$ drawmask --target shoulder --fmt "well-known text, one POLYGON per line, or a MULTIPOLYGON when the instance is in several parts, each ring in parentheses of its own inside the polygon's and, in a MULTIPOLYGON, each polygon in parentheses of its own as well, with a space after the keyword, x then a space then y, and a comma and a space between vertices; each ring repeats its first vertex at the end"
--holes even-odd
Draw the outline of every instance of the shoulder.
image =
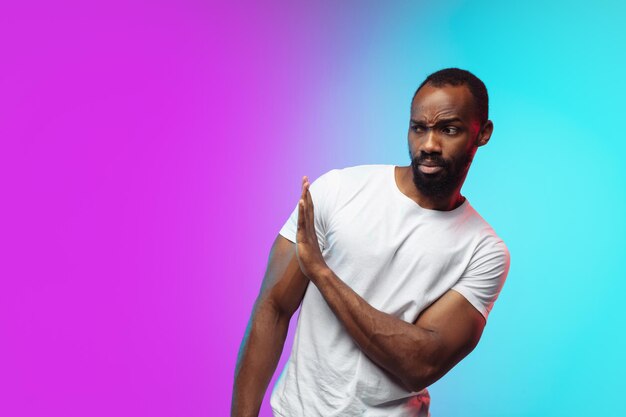
POLYGON ((467 223, 474 229, 475 237, 475 247, 474 252, 478 255, 488 255, 497 256, 507 263, 509 262, 510 254, 507 246, 503 239, 498 235, 494 229, 472 206, 468 204, 467 217, 467 223))
POLYGON ((373 192, 372 190, 377 189, 376 185, 384 183, 393 166, 391 165, 359 165, 333 169, 325 172, 311 183, 311 192, 314 198, 314 203, 323 205, 329 207, 342 205, 342 202, 350 201, 353 196, 366 190, 373 192))
POLYGON ((494 229, 468 202, 467 208, 465 212, 464 224, 469 228, 474 235, 474 253, 496 252, 508 259, 509 257, 509 251, 503 239, 498 235, 494 229))
POLYGON ((506 280, 510 265, 510 256, 509 251, 504 241, 486 221, 474 211, 467 219, 473 229, 474 243, 470 250, 470 259, 462 275, 452 289, 460 293, 483 314, 486 319, 506 280))

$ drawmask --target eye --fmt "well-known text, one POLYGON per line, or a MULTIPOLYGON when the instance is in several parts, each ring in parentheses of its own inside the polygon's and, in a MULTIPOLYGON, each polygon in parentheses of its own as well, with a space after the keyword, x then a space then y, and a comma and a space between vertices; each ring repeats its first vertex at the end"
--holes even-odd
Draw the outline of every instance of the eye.
POLYGON ((447 126, 442 129, 442 131, 443 133, 449 135, 456 135, 458 132, 459 134, 459 128, 458 128, 454 126, 447 126))
POLYGON ((416 132, 417 133, 422 133, 425 131, 425 127, 423 125, 419 124, 412 124, 411 126, 412 130, 416 132))

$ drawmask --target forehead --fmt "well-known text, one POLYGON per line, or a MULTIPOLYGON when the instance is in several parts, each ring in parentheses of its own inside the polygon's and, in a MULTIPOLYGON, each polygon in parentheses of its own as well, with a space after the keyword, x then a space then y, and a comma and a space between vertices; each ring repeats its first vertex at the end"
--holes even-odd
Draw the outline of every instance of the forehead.
POLYGON ((439 87, 434 87, 427 84, 421 88, 413 100, 411 108, 411 118, 416 120, 435 121, 441 118, 458 117, 467 122, 471 122, 475 115, 474 100, 472 94, 466 85, 456 86, 446 85, 439 87))

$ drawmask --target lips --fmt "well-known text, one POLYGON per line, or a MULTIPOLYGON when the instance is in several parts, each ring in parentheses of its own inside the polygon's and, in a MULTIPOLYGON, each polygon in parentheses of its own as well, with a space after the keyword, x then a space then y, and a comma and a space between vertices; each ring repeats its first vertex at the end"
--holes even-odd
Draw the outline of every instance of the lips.
POLYGON ((443 169, 443 166, 439 165, 431 164, 419 164, 418 167, 420 171, 426 174, 433 174, 437 173, 443 169))

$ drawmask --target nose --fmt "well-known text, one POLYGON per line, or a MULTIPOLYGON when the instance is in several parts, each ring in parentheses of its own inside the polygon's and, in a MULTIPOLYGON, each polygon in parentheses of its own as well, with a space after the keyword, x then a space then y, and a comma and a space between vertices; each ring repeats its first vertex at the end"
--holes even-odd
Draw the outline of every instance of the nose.
POLYGON ((425 153, 441 153, 441 145, 440 141, 435 132, 434 129, 429 129, 424 138, 424 141, 422 145, 421 150, 425 153))

